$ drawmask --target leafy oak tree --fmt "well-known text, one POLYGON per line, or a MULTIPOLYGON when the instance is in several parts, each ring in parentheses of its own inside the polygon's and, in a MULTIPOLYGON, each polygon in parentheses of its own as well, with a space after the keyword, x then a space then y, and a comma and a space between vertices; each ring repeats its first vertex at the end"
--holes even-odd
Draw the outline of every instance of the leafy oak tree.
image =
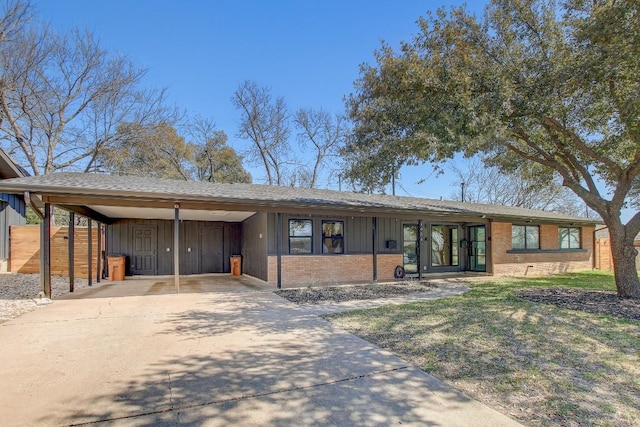
POLYGON ((635 265, 636 252, 632 242, 640 230, 640 211, 624 224, 621 219, 622 208, 640 205, 638 194, 640 166, 640 57, 640 4, 635 1, 597 0, 568 0, 563 2, 526 0, 495 0, 488 5, 482 17, 472 15, 463 8, 437 11, 419 20, 419 33, 397 51, 385 44, 376 54, 376 66, 363 65, 355 92, 347 100, 347 106, 355 127, 353 140, 346 146, 345 157, 351 161, 347 176, 367 176, 369 185, 389 181, 393 169, 404 163, 440 162, 461 151, 468 155, 483 153, 507 171, 524 162, 534 162, 559 175, 563 185, 569 188, 600 216, 609 229, 618 295, 640 299, 640 284, 635 265))

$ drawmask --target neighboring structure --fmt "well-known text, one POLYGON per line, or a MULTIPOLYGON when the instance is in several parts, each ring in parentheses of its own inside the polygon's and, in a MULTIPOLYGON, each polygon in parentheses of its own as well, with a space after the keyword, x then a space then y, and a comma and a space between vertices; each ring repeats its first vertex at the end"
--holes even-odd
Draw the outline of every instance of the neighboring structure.
POLYGON ((178 274, 230 273, 230 256, 242 255, 242 272, 277 286, 299 286, 309 284, 392 280, 400 271, 419 276, 447 272, 483 272, 496 275, 537 275, 591 269, 593 264, 594 227, 598 220, 512 207, 322 190, 243 184, 223 184, 76 173, 62 173, 47 176, 29 177, 0 182, 0 191, 20 193, 27 191, 41 198, 43 202, 85 215, 107 225, 106 255, 127 255, 127 274, 155 275, 173 274, 179 289, 178 274))
MULTIPOLYGON (((21 194, 0 193, 0 272, 6 272, 8 265, 10 254, 10 227, 14 225, 24 225, 26 222, 26 208, 24 200, 21 194)), ((16 165, 4 150, 0 149, 0 180, 24 177, 28 175, 23 169, 16 165)))

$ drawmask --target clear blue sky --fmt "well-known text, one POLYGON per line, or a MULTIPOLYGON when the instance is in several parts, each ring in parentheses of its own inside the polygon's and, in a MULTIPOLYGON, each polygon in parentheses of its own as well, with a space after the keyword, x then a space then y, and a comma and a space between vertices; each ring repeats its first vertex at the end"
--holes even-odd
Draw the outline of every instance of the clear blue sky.
MULTIPOLYGON (((416 20, 430 10, 463 3, 419 0, 308 0, 238 1, 174 0, 32 0, 38 15, 58 30, 67 30, 75 26, 91 30, 98 36, 104 48, 127 55, 137 64, 149 70, 144 83, 150 87, 168 89, 169 100, 190 114, 214 118, 218 128, 228 133, 230 145, 241 152, 247 143, 235 137, 239 115, 230 101, 233 92, 243 80, 253 80, 261 86, 270 86, 275 96, 283 96, 291 111, 302 107, 323 108, 333 113, 343 113, 343 97, 351 92, 362 62, 373 62, 373 53, 384 40, 396 48, 401 40, 409 40, 417 31, 416 20)), ((449 177, 433 178, 420 186, 414 183, 432 173, 429 165, 403 171, 397 193, 423 197, 448 197, 453 191, 449 177)), ((250 169, 256 183, 260 180, 260 169, 250 169)), ((476 11, 480 11, 484 2, 471 2, 476 11)), ((326 186, 337 189, 337 183, 333 182, 326 186)))

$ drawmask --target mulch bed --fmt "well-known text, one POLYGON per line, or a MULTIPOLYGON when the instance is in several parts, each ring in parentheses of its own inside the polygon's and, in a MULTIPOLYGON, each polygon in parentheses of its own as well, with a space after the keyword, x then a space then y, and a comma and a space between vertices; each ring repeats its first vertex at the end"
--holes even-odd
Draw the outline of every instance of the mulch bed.
POLYGON ((274 293, 292 302, 299 304, 317 304, 329 301, 332 302, 342 302, 356 300, 366 300, 407 295, 413 293, 426 292, 438 286, 434 283, 428 282, 402 282, 404 283, 349 286, 338 286, 281 290, 274 293))
POLYGON ((520 298, 537 303, 551 304, 561 308, 576 310, 600 314, 607 314, 619 318, 624 318, 632 320, 640 320, 640 300, 623 298, 618 296, 615 292, 586 290, 569 288, 536 288, 516 291, 515 295, 520 298))

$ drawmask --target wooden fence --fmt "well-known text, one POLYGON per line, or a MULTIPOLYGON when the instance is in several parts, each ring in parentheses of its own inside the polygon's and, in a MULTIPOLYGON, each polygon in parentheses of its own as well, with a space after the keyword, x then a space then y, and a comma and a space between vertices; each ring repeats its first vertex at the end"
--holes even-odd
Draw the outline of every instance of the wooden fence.
MULTIPOLYGON (((596 243, 594 261, 595 263, 594 268, 598 270, 604 270, 613 271, 613 261, 611 253, 610 238, 597 238, 596 243)), ((640 272, 640 254, 636 257, 636 267, 640 272)), ((640 253, 640 240, 635 240, 634 245, 639 252, 640 253)))
MULTIPOLYGON (((20 273, 40 273, 40 226, 10 226, 10 271, 20 273)), ((68 227, 55 227, 51 226, 51 275, 68 277, 69 273, 69 250, 68 227)), ((74 276, 80 278, 88 278, 88 227, 75 227, 74 240, 74 276)), ((99 253, 97 241, 97 228, 92 228, 92 277, 97 275, 97 258, 99 253)))

